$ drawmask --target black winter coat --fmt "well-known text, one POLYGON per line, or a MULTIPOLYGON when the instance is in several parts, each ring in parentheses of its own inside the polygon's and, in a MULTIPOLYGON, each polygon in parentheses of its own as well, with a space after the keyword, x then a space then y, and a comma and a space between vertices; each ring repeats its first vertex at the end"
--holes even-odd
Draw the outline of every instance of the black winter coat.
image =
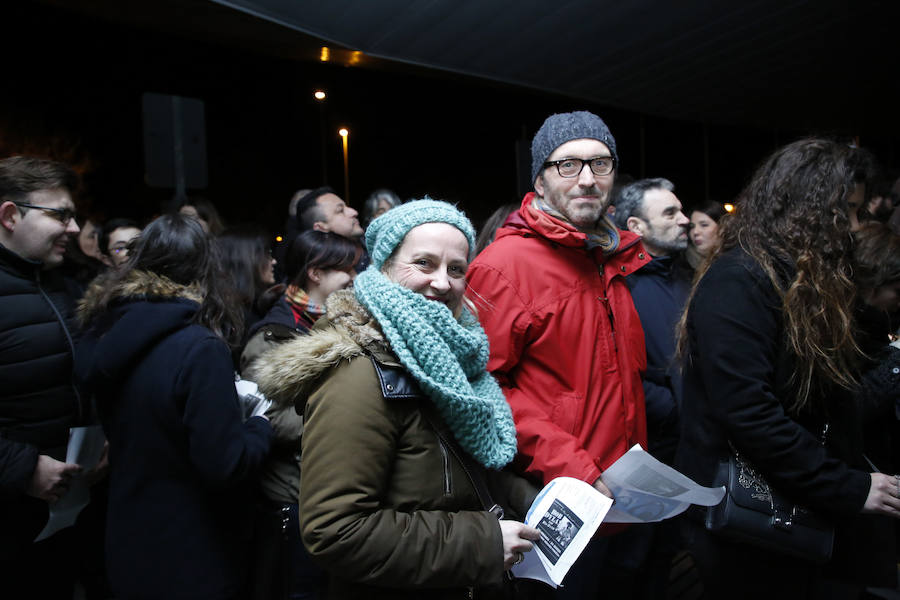
MULTIPOLYGON (((857 340, 869 359, 864 363, 854 398, 861 415, 862 439, 866 457, 857 465, 870 471, 877 469, 885 473, 896 473, 900 462, 897 457, 900 443, 900 426, 897 409, 900 404, 900 349, 887 344, 889 332, 896 329, 888 314, 872 307, 860 306, 856 314, 858 329, 857 340)), ((829 578, 853 581, 879 587, 894 587, 897 580, 896 540, 897 524, 893 518, 880 515, 858 515, 837 532, 835 556, 827 568, 829 578)))
POLYGON ((784 408, 792 402, 790 379, 794 364, 786 344, 780 297, 760 266, 739 247, 728 251, 713 263, 700 282, 690 306, 687 324, 689 352, 684 375, 682 438, 675 464, 687 475, 702 485, 711 485, 719 460, 727 457, 729 440, 757 467, 769 483, 799 503, 836 518, 854 516, 862 509, 872 481, 867 471, 847 466, 858 457, 847 455, 858 449, 858 415, 846 393, 833 393, 818 404, 827 406, 825 413, 790 416, 784 408), (830 424, 826 447, 820 442, 824 423, 830 424))
POLYGON ((64 461, 69 427, 79 424, 80 404, 73 383, 73 302, 59 269, 43 270, 41 263, 24 259, 0 245, 0 400, 0 532, 0 559, 7 558, 25 544, 29 544, 46 523, 47 507, 45 502, 25 495, 25 490, 32 477, 39 453, 64 461))
POLYGON ((249 541, 249 494, 246 485, 268 451, 272 431, 267 421, 257 416, 242 424, 229 349, 206 328, 191 322, 200 305, 191 297, 190 290, 164 279, 136 272, 116 290, 116 300, 104 311, 91 306, 93 288, 88 291, 86 309, 95 315, 78 349, 77 375, 94 394, 109 443, 110 481, 106 548, 109 579, 116 598, 235 598, 241 596, 246 570, 246 547, 249 541))

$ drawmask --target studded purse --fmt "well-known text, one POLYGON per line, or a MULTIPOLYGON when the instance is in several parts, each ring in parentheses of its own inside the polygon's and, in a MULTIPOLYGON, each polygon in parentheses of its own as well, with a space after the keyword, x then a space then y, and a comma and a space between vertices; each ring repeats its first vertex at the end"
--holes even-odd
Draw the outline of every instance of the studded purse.
POLYGON ((789 500, 769 485, 759 472, 737 452, 733 450, 727 461, 721 461, 714 485, 725 485, 726 495, 718 505, 708 508, 705 524, 706 529, 727 538, 756 546, 769 551, 821 564, 831 558, 834 536, 834 527, 824 519, 805 508, 789 500))

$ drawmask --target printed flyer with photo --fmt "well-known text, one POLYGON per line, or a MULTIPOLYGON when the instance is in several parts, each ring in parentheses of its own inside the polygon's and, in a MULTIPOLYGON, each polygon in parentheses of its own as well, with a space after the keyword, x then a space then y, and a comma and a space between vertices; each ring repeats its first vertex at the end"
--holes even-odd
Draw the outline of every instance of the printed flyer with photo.
POLYGON ((674 469, 658 461, 636 444, 604 472, 601 478, 615 498, 615 502, 584 481, 567 477, 561 477, 551 480, 536 497, 526 516, 525 523, 539 530, 542 538, 535 542, 533 551, 524 553, 523 561, 511 569, 516 577, 540 580, 555 588, 561 585, 566 574, 594 535, 601 522, 618 523, 641 523, 656 522, 673 517, 683 512, 692 504, 711 506, 718 504, 724 496, 724 487, 710 488, 701 486, 674 469))
POLYGON ((542 536, 535 544, 534 551, 524 553, 523 561, 512 568, 512 573, 517 577, 540 580, 555 588, 559 586, 566 574, 593 536, 612 504, 612 500, 581 480, 567 477, 559 477, 547 484, 535 499, 525 519, 525 523, 539 530, 542 536))

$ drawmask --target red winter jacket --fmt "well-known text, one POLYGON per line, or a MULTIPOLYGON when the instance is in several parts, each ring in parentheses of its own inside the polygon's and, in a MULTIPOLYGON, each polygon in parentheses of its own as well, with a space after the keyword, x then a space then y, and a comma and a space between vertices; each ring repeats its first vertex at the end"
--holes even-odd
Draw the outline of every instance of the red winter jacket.
POLYGON ((528 193, 521 207, 496 234, 496 239, 472 263, 467 274, 469 299, 474 302, 490 343, 489 369, 497 378, 512 409, 517 428, 518 452, 517 465, 546 484, 558 475, 574 477, 592 483, 636 442, 646 447, 646 421, 641 376, 646 367, 643 331, 624 278, 651 260, 635 234, 620 230, 620 247, 614 254, 604 257, 600 249, 586 250, 586 235, 547 214, 529 208, 534 193, 528 193))

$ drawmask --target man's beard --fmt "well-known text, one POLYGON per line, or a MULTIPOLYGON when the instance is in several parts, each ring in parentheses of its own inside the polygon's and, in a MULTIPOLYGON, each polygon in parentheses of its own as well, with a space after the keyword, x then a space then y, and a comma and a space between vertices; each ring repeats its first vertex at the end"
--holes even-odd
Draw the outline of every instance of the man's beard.
MULTIPOLYGON (((583 205, 577 209, 572 207, 571 203, 567 202, 567 207, 564 214, 571 223, 581 230, 589 230, 593 229, 604 215, 609 204, 609 193, 604 198, 604 193, 597 186, 583 191, 575 195, 575 197, 588 196, 593 196, 597 197, 598 207, 594 208, 583 205)), ((569 196, 565 196, 565 200, 570 200, 569 196)))
POLYGON ((660 251, 664 251, 668 254, 686 250, 688 245, 688 240, 686 236, 684 238, 678 237, 674 239, 663 239, 654 237, 653 231, 642 236, 642 240, 648 245, 660 251))

